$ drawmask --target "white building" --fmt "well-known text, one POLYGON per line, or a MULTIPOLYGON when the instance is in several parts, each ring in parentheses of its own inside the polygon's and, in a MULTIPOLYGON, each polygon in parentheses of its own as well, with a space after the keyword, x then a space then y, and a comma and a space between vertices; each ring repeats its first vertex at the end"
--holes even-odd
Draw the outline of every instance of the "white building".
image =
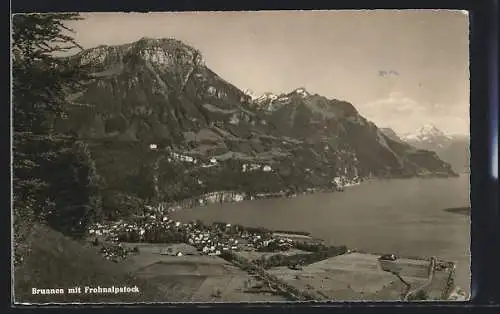
POLYGON ((239 118, 235 115, 233 115, 230 119, 229 123, 235 125, 237 125, 239 122, 239 118))
POLYGON ((157 148, 157 144, 150 144, 150 149, 152 150, 156 150, 157 148))
POLYGON ((271 166, 267 165, 266 164, 263 168, 263 171, 266 172, 270 172, 272 170, 271 166))
POLYGON ((250 167, 250 169, 248 170, 252 171, 261 169, 261 165, 257 164, 251 164, 250 167))

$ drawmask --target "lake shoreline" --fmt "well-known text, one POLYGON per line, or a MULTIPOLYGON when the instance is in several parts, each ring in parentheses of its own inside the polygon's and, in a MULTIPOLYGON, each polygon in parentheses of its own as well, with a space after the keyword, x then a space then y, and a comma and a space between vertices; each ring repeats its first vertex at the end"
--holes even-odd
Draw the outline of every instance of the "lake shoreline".
POLYGON ((310 233, 312 237, 322 239, 331 244, 342 243, 351 248, 365 251, 394 253, 403 256, 433 256, 458 263, 459 285, 467 290, 470 285, 470 265, 469 254, 470 222, 468 216, 449 212, 443 209, 469 207, 469 176, 465 174, 457 178, 449 178, 377 179, 370 179, 346 188, 343 193, 318 192, 297 197, 290 201, 287 197, 239 202, 236 206, 232 204, 214 204, 206 206, 186 209, 172 215, 174 219, 184 221, 199 219, 203 221, 226 221, 230 223, 252 226, 261 226, 270 230, 301 230, 310 233))
POLYGON ((412 180, 416 179, 429 180, 434 180, 439 179, 443 180, 452 179, 457 179, 469 174, 460 174, 457 176, 444 177, 439 175, 433 176, 398 177, 390 178, 364 178, 356 182, 343 184, 341 187, 333 188, 309 188, 302 192, 289 194, 284 191, 272 193, 257 193, 254 195, 248 195, 247 193, 239 191, 218 191, 212 192, 195 197, 182 200, 172 204, 161 203, 163 207, 167 207, 167 213, 171 213, 180 210, 205 207, 209 205, 218 204, 227 204, 269 199, 286 199, 317 194, 328 194, 338 192, 343 192, 354 187, 381 182, 388 182, 396 180, 412 180), (202 203, 201 199, 214 194, 219 194, 221 193, 231 193, 238 195, 238 199, 207 202, 205 199, 202 203), (179 204, 193 203, 187 206, 179 204))

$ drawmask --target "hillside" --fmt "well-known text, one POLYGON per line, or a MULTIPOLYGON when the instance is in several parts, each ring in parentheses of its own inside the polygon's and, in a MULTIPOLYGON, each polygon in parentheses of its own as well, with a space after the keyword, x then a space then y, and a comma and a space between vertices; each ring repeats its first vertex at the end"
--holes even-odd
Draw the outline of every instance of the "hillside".
POLYGON ((391 128, 380 128, 381 132, 389 138, 395 141, 402 141, 402 140, 396 132, 391 128))
POLYGON ((118 265, 101 257, 93 248, 85 247, 80 243, 76 242, 45 226, 35 225, 29 232, 26 238, 26 245, 28 249, 23 262, 14 272, 14 288, 16 292, 13 300, 17 303, 52 303, 85 302, 97 303, 102 302, 143 302, 166 301, 162 297, 163 293, 158 287, 139 279, 128 273, 118 265), (66 289, 78 286, 103 287, 109 287, 114 286, 119 287, 126 286, 131 287, 135 286, 139 287, 140 293, 113 294, 109 295, 101 294, 67 294, 50 295, 32 294, 32 288, 45 289, 59 288, 66 289))
MULTIPOLYGON (((174 39, 154 39, 144 38, 134 43, 117 46, 102 46, 84 51, 70 58, 71 62, 87 65, 93 71, 93 79, 87 82, 84 92, 69 97, 70 113, 66 120, 59 121, 58 130, 71 132, 91 143, 98 168, 110 189, 123 190, 127 182, 154 182, 161 198, 179 198, 211 190, 230 189, 273 191, 288 190, 300 191, 310 187, 332 187, 332 178, 342 177, 345 182, 355 182, 365 177, 408 177, 420 175, 454 175, 449 166, 430 152, 416 150, 410 146, 393 141, 382 134, 378 128, 359 114, 353 105, 345 101, 328 99, 299 88, 287 94, 253 97, 224 80, 205 65, 201 52, 174 39), (150 144, 156 144, 155 152, 149 149, 150 144), (214 157, 216 164, 206 165, 214 157), (273 171, 260 171, 266 166, 273 171), (261 169, 257 171, 245 171, 249 168, 261 169)), ((126 191, 140 195, 138 184, 129 184, 126 191)))

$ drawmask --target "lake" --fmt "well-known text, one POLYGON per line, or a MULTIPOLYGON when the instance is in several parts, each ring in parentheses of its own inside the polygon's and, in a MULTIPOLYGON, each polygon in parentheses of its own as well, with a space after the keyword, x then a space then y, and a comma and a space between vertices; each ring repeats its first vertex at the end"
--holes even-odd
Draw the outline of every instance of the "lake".
POLYGON ((248 226, 259 226, 271 229, 305 231, 310 232, 312 236, 326 240, 332 244, 345 245, 351 248, 379 253, 392 253, 409 256, 434 256, 457 263, 457 284, 465 290, 468 295, 470 291, 469 243, 470 237, 470 216, 462 209, 469 207, 469 175, 463 175, 458 178, 408 179, 400 179, 365 182, 359 185, 346 188, 344 192, 328 193, 319 193, 292 198, 246 201, 238 203, 218 204, 178 211, 172 214, 172 218, 182 221, 189 221, 197 219, 207 222, 220 221, 248 226))

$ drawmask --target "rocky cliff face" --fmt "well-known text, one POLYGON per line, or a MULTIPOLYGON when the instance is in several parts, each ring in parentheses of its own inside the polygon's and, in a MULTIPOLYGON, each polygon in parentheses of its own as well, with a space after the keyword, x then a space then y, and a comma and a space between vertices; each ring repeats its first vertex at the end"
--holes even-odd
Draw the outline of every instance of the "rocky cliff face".
POLYGON ((200 52, 174 39, 152 39, 144 38, 134 43, 118 46, 102 46, 84 51, 72 57, 72 61, 87 65, 93 71, 93 79, 87 83, 84 92, 69 97, 70 115, 57 126, 63 131, 75 133, 92 143, 97 164, 109 185, 116 189, 124 189, 124 182, 142 173, 160 172, 162 189, 166 190, 174 184, 188 196, 191 186, 202 192, 220 187, 225 189, 260 186, 264 190, 326 186, 332 182, 332 178, 341 176, 353 180, 368 176, 413 176, 425 173, 453 174, 449 166, 432 153, 418 150, 406 144, 394 141, 386 136, 373 124, 361 116, 352 104, 344 101, 328 99, 299 88, 289 93, 280 95, 267 94, 262 97, 253 97, 224 80, 206 66, 200 52), (172 157, 173 152, 193 159, 179 161, 172 157), (153 153, 149 147, 153 142, 156 146, 153 153), (190 177, 189 182, 183 182, 180 178, 190 177), (259 171, 248 171, 259 165, 259 171), (273 170, 264 172, 264 165, 273 170), (208 165, 210 158, 217 163, 208 165), (121 170, 124 174, 120 176, 116 172, 121 170))
POLYGON ((78 107, 79 114, 73 115, 74 120, 66 122, 66 127, 71 129, 83 137, 98 138, 108 138, 137 141, 165 141, 171 144, 182 146, 189 143, 197 133, 206 128, 220 124, 250 124, 255 117, 253 113, 245 109, 245 104, 250 99, 244 93, 222 79, 205 66, 200 53, 196 50, 173 39, 157 40, 144 38, 133 44, 112 47, 104 46, 85 51, 75 57, 79 62, 90 65, 93 71, 94 80, 88 84, 86 91, 82 94, 74 95, 71 100, 78 107))

